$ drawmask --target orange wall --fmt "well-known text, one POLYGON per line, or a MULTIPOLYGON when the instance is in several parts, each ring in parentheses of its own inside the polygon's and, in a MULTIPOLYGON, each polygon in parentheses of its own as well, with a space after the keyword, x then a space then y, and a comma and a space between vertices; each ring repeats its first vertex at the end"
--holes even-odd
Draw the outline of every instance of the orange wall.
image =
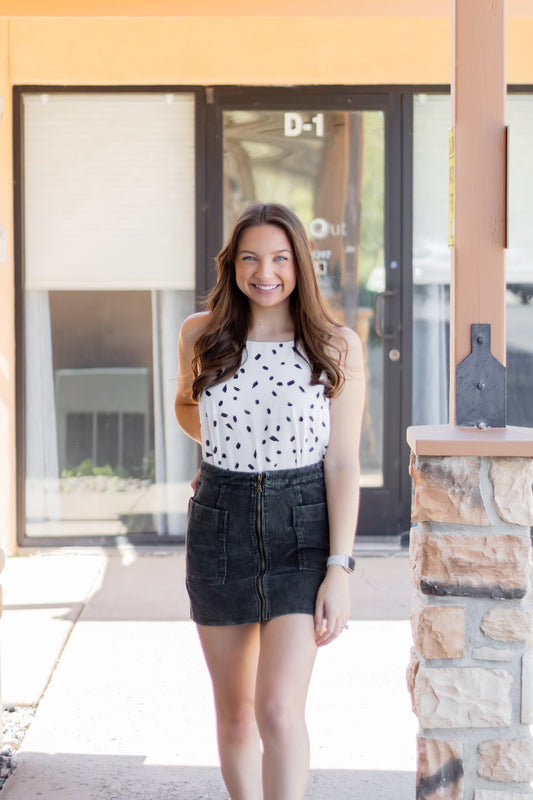
MULTIPOLYGON (((186 17, 179 19, 115 19, 99 20, 69 19, 14 19, 9 22, 9 69, 12 83, 133 84, 315 84, 448 84, 450 80, 450 20, 442 17, 273 17, 186 17)), ((522 19, 512 18, 508 21, 508 79, 510 83, 533 83, 533 18, 522 19)))
POLYGON ((507 26, 508 30, 507 41, 507 80, 509 84, 533 84, 533 18, 525 19, 509 19, 507 26))
MULTIPOLYGON (((0 16, 21 17, 33 16, 38 17, 143 17, 224 16, 390 16, 449 17, 451 12, 450 0, 332 0, 325 6, 325 0, 269 0, 268 4, 254 3, 249 0, 149 0, 61 0, 2 0, 0 16)), ((525 17, 533 15, 533 0, 507 0, 507 16, 512 17, 525 17)))
POLYGON ((7 230, 8 244, 8 262, 0 265, 0 544, 6 551, 11 551, 14 535, 15 513, 15 394, 14 371, 15 365, 13 247, 12 149, 11 134, 12 123, 11 102, 11 88, 9 84, 8 55, 8 24, 0 19, 0 93, 4 106, 0 121, 0 225, 7 230))
MULTIPOLYGON (((450 16, 450 0, 333 0, 325 6, 324 0, 271 0, 267 3, 255 3, 248 0, 149 0, 63 0, 2 0, 0 16, 21 17, 111 17, 141 17, 226 16, 364 16, 375 14, 382 16, 450 16)), ((532 0, 509 0, 509 14, 516 6, 531 5, 532 0)))
POLYGON ((74 83, 143 84, 158 83, 191 84, 270 84, 298 83, 313 84, 448 83, 450 72, 450 27, 448 19, 361 17, 335 17, 269 18, 188 17, 168 20, 58 20, 17 19, 10 22, 10 67, 12 83, 74 83))

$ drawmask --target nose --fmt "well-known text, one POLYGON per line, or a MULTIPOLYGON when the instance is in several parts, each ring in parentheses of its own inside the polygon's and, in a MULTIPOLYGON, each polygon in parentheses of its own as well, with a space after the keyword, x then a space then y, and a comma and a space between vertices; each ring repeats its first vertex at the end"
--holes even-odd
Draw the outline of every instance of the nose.
POLYGON ((273 272, 273 263, 271 259, 265 258, 258 261, 255 273, 257 277, 263 278, 271 276, 273 272))

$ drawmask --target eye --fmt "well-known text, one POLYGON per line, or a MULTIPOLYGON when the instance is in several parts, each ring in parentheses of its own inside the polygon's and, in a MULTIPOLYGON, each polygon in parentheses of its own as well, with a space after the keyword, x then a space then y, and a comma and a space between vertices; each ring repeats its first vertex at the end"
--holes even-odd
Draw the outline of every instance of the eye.
POLYGON ((283 255, 279 255, 274 259, 277 261, 288 261, 287 256, 283 255))
POLYGON ((255 259, 255 257, 251 255, 243 255, 241 258, 242 261, 254 261, 255 259))

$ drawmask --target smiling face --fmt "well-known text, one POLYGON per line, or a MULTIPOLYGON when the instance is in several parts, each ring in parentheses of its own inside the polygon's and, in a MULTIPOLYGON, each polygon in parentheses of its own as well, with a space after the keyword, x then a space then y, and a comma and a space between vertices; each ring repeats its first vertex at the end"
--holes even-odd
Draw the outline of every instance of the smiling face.
POLYGON ((266 224, 247 227, 239 237, 235 261, 235 274, 237 286, 248 299, 252 307, 266 309, 289 303, 289 298, 296 286, 296 262, 290 242, 283 228, 276 225, 266 224))

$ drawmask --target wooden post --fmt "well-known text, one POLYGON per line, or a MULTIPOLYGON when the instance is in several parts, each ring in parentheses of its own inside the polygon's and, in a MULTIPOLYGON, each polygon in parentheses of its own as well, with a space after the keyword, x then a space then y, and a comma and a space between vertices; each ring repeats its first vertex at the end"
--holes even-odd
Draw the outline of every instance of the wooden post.
POLYGON ((455 386, 455 370, 471 351, 471 324, 476 323, 491 324, 492 354, 505 365, 505 266, 507 186, 505 108, 506 85, 505 74, 505 0, 452 0, 452 125, 454 144, 454 184, 452 188, 455 214, 451 222, 454 238, 452 249, 452 274, 450 292, 450 425, 456 424, 455 386))

